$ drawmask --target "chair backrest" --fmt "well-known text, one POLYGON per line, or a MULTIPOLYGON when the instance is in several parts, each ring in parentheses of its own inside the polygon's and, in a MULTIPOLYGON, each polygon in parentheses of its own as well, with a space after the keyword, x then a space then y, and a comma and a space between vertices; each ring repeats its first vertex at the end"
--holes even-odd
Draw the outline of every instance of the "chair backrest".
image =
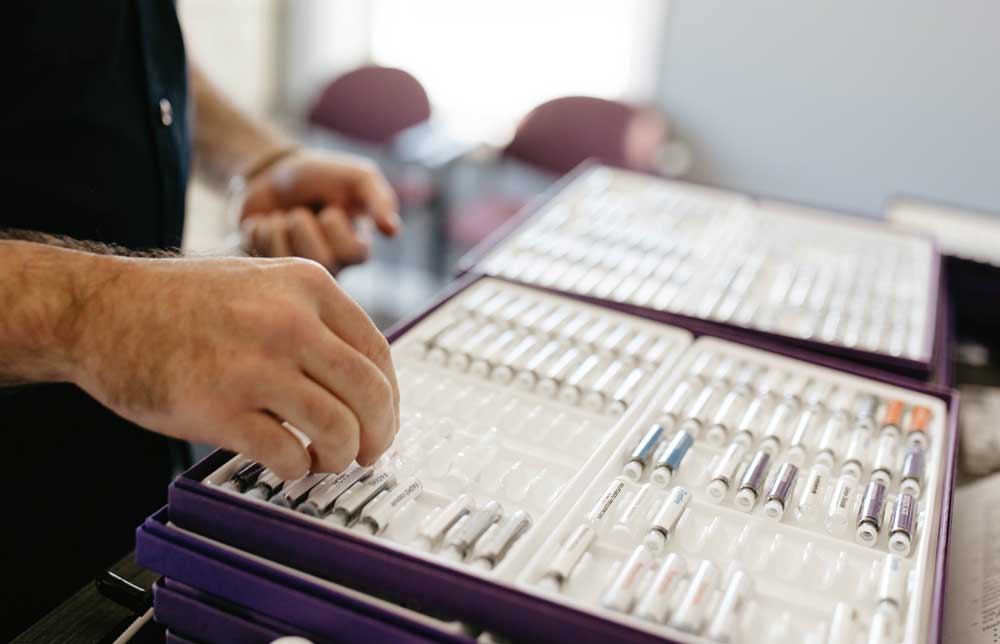
POLYGON ((656 153, 667 138, 667 126, 664 117, 656 111, 600 98, 583 96, 560 97, 541 104, 526 115, 519 125, 512 140, 503 151, 505 155, 556 174, 564 174, 586 159, 596 159, 605 164, 640 170, 651 170, 655 167, 656 153))
POLYGON ((404 70, 393 68, 370 65, 361 67, 340 76, 327 85, 310 111, 308 120, 315 125, 369 143, 384 144, 401 131, 430 119, 431 108, 427 93, 417 79, 404 70))

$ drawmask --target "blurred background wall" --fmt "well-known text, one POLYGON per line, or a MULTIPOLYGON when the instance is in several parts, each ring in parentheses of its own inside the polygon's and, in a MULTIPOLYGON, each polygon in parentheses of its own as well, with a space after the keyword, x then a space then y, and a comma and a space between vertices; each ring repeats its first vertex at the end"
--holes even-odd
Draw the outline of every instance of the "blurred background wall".
MULTIPOLYGON (((735 3, 724 0, 508 0, 502 3, 447 0, 179 0, 190 55, 247 111, 273 120, 310 145, 371 156, 381 165, 403 200, 404 239, 378 242, 372 261, 337 277, 383 326, 419 307, 449 278, 454 261, 580 159, 596 155, 613 163, 739 190, 874 216, 882 215, 887 199, 903 194, 994 213, 1000 212, 1000 36, 1000 4, 987 0, 885 0, 875 3, 827 0, 735 3), (430 117, 386 140, 365 138, 319 99, 331 85, 373 65, 404 69, 430 103, 430 117), (547 101, 574 95, 593 97, 587 100, 547 101)), ((190 193, 185 245, 189 250, 211 252, 233 248, 232 223, 225 216, 225 199, 197 181, 190 193)), ((366 120, 376 93, 349 91, 332 102, 360 100, 353 110, 366 120)))
POLYGON ((722 0, 679 0, 672 2, 664 27, 665 51, 660 99, 668 114, 696 150, 693 177, 706 182, 874 215, 880 212, 886 197, 902 192, 994 211, 1000 210, 1000 75, 996 66, 1000 58, 1000 4, 991 0, 884 0, 874 3, 851 0, 773 0, 745 3, 722 0))

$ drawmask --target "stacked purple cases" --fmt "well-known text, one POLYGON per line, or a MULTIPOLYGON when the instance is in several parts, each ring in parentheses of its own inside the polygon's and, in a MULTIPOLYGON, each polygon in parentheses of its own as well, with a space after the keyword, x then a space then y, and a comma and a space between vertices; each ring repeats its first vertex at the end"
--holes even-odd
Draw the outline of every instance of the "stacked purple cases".
MULTIPOLYGON (((720 334, 752 343, 759 339, 802 347, 811 351, 844 358, 859 364, 872 365, 881 369, 921 380, 945 384, 940 379, 946 359, 937 326, 941 318, 940 308, 947 302, 943 287, 943 271, 941 257, 935 244, 931 244, 933 248, 926 308, 923 321, 927 329, 921 351, 924 356, 919 358, 852 346, 845 346, 814 338, 805 338, 745 326, 737 322, 722 322, 697 315, 608 299, 602 296, 572 292, 554 287, 548 289, 585 301, 608 305, 619 310, 689 329, 697 333, 720 334)), ((503 274, 495 274, 485 267, 486 261, 508 238, 535 224, 551 202, 576 181, 599 166, 586 161, 555 184, 514 218, 462 258, 459 264, 459 274, 483 275, 487 273, 506 280, 503 274)), ((766 201, 749 196, 715 190, 722 198, 731 199, 741 195, 750 203, 766 201)), ((513 280, 538 286, 542 285, 519 276, 513 280)), ((692 184, 682 184, 697 190, 712 191, 692 184)), ((863 225, 876 225, 867 220, 863 225)))
MULTIPOLYGON (((583 611, 566 608, 535 596, 398 552, 394 552, 348 534, 335 534, 288 518, 284 513, 265 507, 234 502, 232 496, 209 488, 199 482, 232 456, 219 451, 181 476, 170 489, 170 516, 177 525, 300 570, 400 601, 428 612, 443 612, 514 638, 542 638, 552 641, 612 637, 638 641, 650 639, 649 635, 603 619, 583 611), (519 614, 518 620, 509 619, 511 614, 519 614)), ((744 343, 897 385, 934 395, 950 403, 949 424, 954 425, 955 406, 950 393, 898 377, 763 342, 744 343)), ((933 596, 934 613, 931 618, 928 642, 938 640, 946 540, 942 538, 938 544, 933 596)), ((943 498, 941 535, 947 535, 951 487, 946 488, 943 498)), ((949 441, 945 472, 954 471, 954 445, 949 441)), ((437 307, 398 329, 394 337, 399 337, 437 307)), ((165 563, 154 559, 145 562, 156 570, 165 563)), ((196 569, 189 583, 202 588, 196 569)), ((474 280, 468 279, 453 289, 453 295, 474 280)))

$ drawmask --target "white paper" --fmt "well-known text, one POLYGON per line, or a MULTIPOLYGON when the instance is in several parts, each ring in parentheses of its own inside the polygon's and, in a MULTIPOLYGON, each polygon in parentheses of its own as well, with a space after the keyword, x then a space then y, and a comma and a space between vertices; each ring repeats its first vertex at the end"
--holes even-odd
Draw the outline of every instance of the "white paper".
POLYGON ((956 490, 945 592, 944 642, 968 644, 994 644, 1000 640, 1000 475, 995 475, 956 490))

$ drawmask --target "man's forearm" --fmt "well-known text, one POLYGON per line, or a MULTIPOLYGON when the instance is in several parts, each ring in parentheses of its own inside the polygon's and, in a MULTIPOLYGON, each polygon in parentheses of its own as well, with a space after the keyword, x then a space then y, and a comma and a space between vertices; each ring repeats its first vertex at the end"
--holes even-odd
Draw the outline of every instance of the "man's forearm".
POLYGON ((72 381, 75 364, 74 352, 80 322, 88 301, 101 286, 101 282, 112 278, 117 273, 112 268, 113 258, 37 243, 22 241, 0 240, 0 385, 37 382, 72 381))
POLYGON ((209 178, 220 185, 235 175, 243 173, 272 156, 291 147, 291 142, 269 126, 256 121, 236 107, 206 76, 196 64, 190 64, 190 70, 196 113, 195 142, 197 160, 209 178))

